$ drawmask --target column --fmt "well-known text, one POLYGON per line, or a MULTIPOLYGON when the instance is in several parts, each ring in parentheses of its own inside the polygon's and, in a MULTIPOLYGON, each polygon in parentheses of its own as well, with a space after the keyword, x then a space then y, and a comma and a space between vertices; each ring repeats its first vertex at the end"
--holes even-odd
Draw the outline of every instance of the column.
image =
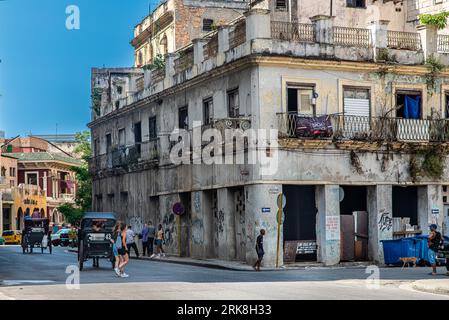
POLYGON ((371 22, 368 26, 369 31, 370 29, 372 41, 374 53, 374 57, 375 61, 384 61, 388 60, 388 28, 389 20, 377 20, 371 22))
POLYGON ((217 62, 217 66, 219 66, 225 63, 226 57, 225 53, 229 50, 229 26, 224 25, 218 27, 218 43, 217 62))
POLYGON ((271 26, 270 11, 266 9, 254 9, 254 8, 244 13, 246 18, 246 41, 249 42, 254 39, 266 39, 271 38, 271 26))
POLYGON ((421 39, 422 48, 424 55, 425 60, 426 60, 432 55, 437 53, 438 39, 438 32, 437 27, 430 25, 418 25, 417 30, 420 35, 421 39))
POLYGON ((190 253, 192 258, 212 258, 213 250, 213 233, 212 224, 213 214, 211 210, 211 200, 206 191, 195 191, 191 193, 191 207, 192 214, 191 219, 191 238, 192 240, 190 253))
POLYGON ((203 38, 197 38, 192 40, 193 45, 194 57, 194 64, 196 65, 202 63, 204 60, 204 45, 206 44, 208 40, 203 38))
POLYGON ((271 190, 277 190, 281 193, 282 185, 278 184, 259 184, 255 185, 245 186, 246 205, 245 206, 246 234, 247 238, 246 247, 246 263, 253 265, 257 259, 257 254, 255 250, 256 238, 260 233, 260 229, 265 229, 266 233, 264 239, 264 246, 265 254, 263 262, 263 266, 272 268, 276 266, 277 257, 279 266, 283 266, 283 227, 282 222, 278 227, 277 214, 277 198, 279 193, 271 190), (278 238, 279 240, 279 251, 278 248, 278 238))
POLYGON ((440 232, 444 219, 444 215, 443 211, 444 207, 442 199, 442 189, 441 185, 429 185, 425 186, 418 186, 418 224, 423 232, 423 234, 429 234, 429 225, 433 223, 437 224, 440 232))
POLYGON ((378 185, 376 186, 369 186, 367 189, 367 205, 369 225, 368 253, 369 259, 378 263, 384 263, 382 240, 389 240, 393 239, 392 205, 392 185, 378 185))
POLYGON ((317 15, 310 18, 310 19, 315 26, 316 37, 316 41, 319 43, 324 44, 333 44, 333 25, 334 17, 323 15, 317 15))
POLYGON ((173 53, 168 53, 167 56, 165 63, 165 73, 164 84, 165 88, 167 88, 171 86, 173 82, 173 75, 175 74, 174 65, 174 61, 177 57, 177 54, 173 53))
POLYGON ((334 265, 339 263, 340 259, 340 216, 339 185, 325 185, 316 187, 316 203, 318 211, 317 222, 317 228, 316 232, 317 236, 318 254, 318 261, 326 265, 334 265))
POLYGON ((223 217, 223 232, 218 234, 218 258, 226 260, 232 260, 236 259, 236 236, 235 221, 234 196, 229 188, 221 188, 217 190, 217 215, 223 217))

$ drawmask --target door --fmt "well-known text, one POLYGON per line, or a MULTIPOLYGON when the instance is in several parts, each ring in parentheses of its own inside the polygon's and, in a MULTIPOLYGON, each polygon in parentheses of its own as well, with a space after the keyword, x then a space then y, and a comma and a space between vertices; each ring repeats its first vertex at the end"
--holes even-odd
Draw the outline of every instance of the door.
POLYGON ((344 99, 343 103, 344 119, 344 125, 345 137, 352 138, 356 135, 368 134, 370 127, 370 92, 368 89, 360 88, 344 88, 344 99))

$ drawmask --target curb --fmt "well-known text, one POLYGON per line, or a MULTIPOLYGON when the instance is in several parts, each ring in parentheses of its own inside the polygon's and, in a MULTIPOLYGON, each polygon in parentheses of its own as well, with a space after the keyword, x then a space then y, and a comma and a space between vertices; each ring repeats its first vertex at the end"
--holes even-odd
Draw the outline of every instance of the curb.
MULTIPOLYGON (((449 295, 449 285, 447 286, 442 286, 429 284, 424 280, 419 280, 412 283, 411 286, 412 289, 418 291, 429 293, 444 295, 449 295)), ((430 280, 433 281, 435 280, 430 280)))

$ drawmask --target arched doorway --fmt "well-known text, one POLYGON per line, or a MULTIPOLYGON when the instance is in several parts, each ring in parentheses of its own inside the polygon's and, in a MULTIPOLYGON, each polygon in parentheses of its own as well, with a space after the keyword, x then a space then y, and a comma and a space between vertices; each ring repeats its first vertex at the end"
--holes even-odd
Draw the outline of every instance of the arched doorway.
POLYGON ((23 228, 23 213, 22 208, 20 208, 18 209, 16 225, 16 230, 22 230, 23 228))

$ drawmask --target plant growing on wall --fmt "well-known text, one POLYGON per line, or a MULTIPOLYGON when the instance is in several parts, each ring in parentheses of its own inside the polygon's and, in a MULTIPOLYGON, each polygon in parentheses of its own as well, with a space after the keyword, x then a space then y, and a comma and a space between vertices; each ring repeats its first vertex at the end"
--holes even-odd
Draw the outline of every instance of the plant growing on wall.
POLYGON ((428 94, 432 96, 435 91, 436 87, 436 81, 439 74, 441 72, 445 69, 445 65, 440 62, 432 53, 427 59, 425 65, 429 71, 426 75, 426 82, 428 94))
POLYGON ((91 107, 92 109, 96 114, 98 116, 100 115, 101 101, 102 89, 98 88, 94 88, 91 97, 91 107))
POLYGON ((434 26, 438 29, 441 30, 446 28, 447 24, 447 19, 449 16, 449 12, 440 12, 442 13, 434 14, 422 14, 418 16, 419 20, 422 25, 434 26))
POLYGON ((151 64, 148 64, 143 67, 144 70, 157 70, 165 68, 165 59, 163 55, 161 54, 157 54, 154 58, 151 64))
POLYGON ((425 176, 433 179, 440 180, 443 176, 445 168, 447 153, 444 146, 439 144, 437 145, 431 145, 427 146, 423 149, 417 150, 414 148, 410 148, 410 173, 413 182, 417 181, 420 177, 425 176))
POLYGON ((358 156, 354 150, 352 150, 350 154, 350 158, 351 164, 354 168, 358 174, 363 174, 363 169, 360 160, 358 156))

